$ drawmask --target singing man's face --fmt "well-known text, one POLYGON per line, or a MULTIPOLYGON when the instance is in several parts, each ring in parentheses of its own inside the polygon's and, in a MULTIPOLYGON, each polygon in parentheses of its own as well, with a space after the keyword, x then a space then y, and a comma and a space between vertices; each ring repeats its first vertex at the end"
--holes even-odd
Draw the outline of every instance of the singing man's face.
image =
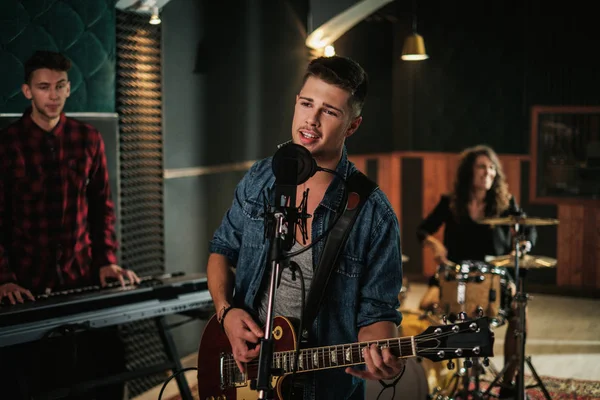
POLYGON ((336 161, 340 158, 345 139, 353 134, 357 129, 362 121, 362 117, 355 117, 349 104, 350 92, 312 76, 307 79, 296 99, 292 129, 292 138, 294 143, 302 145, 308 149, 317 162, 322 161, 336 161))

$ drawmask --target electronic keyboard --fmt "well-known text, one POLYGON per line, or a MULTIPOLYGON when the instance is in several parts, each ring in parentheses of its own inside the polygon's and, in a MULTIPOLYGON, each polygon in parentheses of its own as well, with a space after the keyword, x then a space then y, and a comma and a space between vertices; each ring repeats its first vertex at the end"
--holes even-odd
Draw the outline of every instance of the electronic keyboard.
POLYGON ((37 295, 36 300, 12 305, 4 303, 0 306, 0 347, 8 346, 41 339, 65 328, 72 329, 91 329, 133 322, 139 320, 179 313, 203 312, 209 316, 214 312, 205 274, 189 274, 177 273, 140 278, 140 284, 128 284, 123 288, 119 282, 111 283, 107 287, 91 286, 45 294, 37 295))

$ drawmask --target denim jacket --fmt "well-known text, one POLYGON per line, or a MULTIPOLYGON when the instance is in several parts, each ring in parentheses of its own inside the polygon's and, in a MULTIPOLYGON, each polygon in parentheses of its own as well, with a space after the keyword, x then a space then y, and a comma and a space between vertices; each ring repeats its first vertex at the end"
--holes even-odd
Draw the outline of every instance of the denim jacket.
MULTIPOLYGON (((378 188, 371 194, 355 222, 339 261, 330 278, 321 308, 309 333, 315 345, 322 346, 357 342, 360 328, 379 321, 391 321, 398 325, 402 318, 398 309, 398 296, 402 283, 402 273, 399 222, 387 198, 378 188)), ((271 274, 267 268, 269 241, 264 239, 264 193, 274 186, 275 180, 271 165, 271 157, 254 164, 237 186, 233 202, 215 233, 210 245, 210 252, 225 255, 236 269, 234 299, 235 306, 244 308, 252 313, 260 300, 259 291, 267 286, 271 274)), ((305 388, 305 399, 364 399, 365 393, 364 381, 345 373, 344 368, 315 371, 309 379, 312 384, 305 388)), ((312 218, 312 240, 317 239, 335 217, 335 212, 342 200, 344 187, 337 176, 330 185, 312 218)), ((336 171, 346 178, 357 168, 348 159, 345 147, 336 171)), ((313 264, 317 266, 324 247, 324 239, 313 246, 313 264)))

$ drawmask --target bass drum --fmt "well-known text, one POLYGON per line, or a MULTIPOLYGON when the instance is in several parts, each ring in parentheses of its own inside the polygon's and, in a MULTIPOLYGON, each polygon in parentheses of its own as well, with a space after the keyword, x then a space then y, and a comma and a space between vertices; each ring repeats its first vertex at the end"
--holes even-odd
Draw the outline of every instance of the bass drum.
MULTIPOLYGON (((424 400, 435 398, 445 392, 452 377, 453 371, 447 370, 445 362, 434 362, 426 358, 418 357, 407 358, 406 371, 396 385, 395 394, 392 388, 385 389, 379 400, 424 400)), ((436 317, 416 310, 400 309, 403 316, 402 322, 398 330, 398 337, 416 336, 424 331, 429 327, 444 324, 436 317)), ((367 380, 367 400, 375 400, 383 388, 379 381, 367 380)), ((387 380, 385 384, 391 384, 394 380, 387 380)))

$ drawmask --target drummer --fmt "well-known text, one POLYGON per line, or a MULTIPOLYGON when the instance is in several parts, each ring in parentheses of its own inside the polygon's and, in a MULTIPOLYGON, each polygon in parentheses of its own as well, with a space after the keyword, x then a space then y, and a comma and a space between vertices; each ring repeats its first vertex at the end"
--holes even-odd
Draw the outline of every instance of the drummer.
MULTIPOLYGON (((514 248, 510 226, 492 226, 476 222, 486 218, 508 216, 517 206, 513 196, 509 192, 503 171, 496 153, 489 146, 479 145, 462 151, 452 193, 442 196, 439 202, 433 210, 419 225, 417 233, 420 241, 430 247, 433 251, 436 262, 441 265, 450 265, 464 261, 485 261, 486 256, 496 256, 510 254, 514 248), (444 223, 443 243, 433 236, 444 223)), ((517 342, 513 332, 518 326, 518 316, 513 306, 507 312, 508 327, 504 344, 504 363, 509 363, 511 358, 517 351, 517 342)), ((439 304, 440 298, 439 281, 436 274, 430 278, 429 286, 420 303, 420 308, 427 310, 439 304)), ((517 366, 514 362, 504 373, 500 398, 510 398, 514 396, 512 385, 517 366)), ((535 243, 537 234, 533 226, 524 231, 524 239, 519 245, 520 251, 528 252, 535 243)), ((516 291, 513 281, 510 285, 513 296, 516 291)))

